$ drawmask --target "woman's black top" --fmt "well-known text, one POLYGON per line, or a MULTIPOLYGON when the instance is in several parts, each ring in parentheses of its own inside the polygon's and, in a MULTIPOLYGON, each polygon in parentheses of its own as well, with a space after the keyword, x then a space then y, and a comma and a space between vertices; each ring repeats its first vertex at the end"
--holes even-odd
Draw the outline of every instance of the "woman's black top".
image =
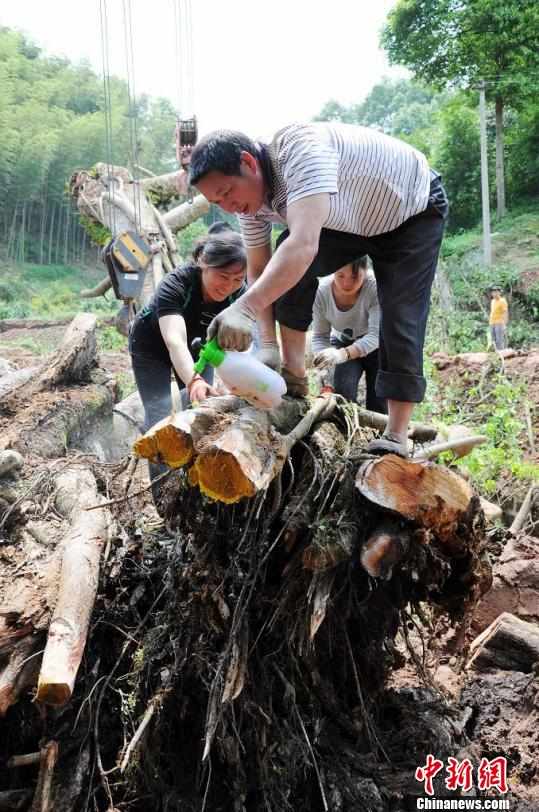
POLYGON ((136 316, 129 338, 129 352, 169 358, 169 352, 160 330, 158 320, 163 316, 177 314, 185 319, 188 346, 194 357, 198 357, 198 352, 193 352, 191 346, 193 339, 200 338, 205 342, 207 328, 214 317, 236 300, 245 291, 245 285, 222 302, 207 302, 203 300, 200 268, 193 264, 186 264, 169 273, 160 283, 151 301, 136 316))

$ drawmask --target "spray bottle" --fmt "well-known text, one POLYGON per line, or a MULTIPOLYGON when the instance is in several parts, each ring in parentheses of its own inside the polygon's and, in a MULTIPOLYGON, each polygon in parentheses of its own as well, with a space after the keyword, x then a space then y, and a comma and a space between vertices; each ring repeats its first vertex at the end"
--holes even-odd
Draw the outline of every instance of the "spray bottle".
POLYGON ((219 375, 230 392, 244 399, 254 406, 269 410, 275 408, 280 405, 282 396, 286 393, 286 384, 283 378, 275 371, 263 364, 250 352, 224 351, 219 346, 215 338, 205 344, 194 367, 195 371, 201 375, 207 363, 218 369, 219 375))

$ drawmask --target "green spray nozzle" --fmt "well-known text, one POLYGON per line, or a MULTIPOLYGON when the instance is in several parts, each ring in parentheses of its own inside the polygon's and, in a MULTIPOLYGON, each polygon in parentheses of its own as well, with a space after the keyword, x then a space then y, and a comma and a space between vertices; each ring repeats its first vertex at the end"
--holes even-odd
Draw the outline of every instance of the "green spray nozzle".
POLYGON ((218 367, 225 360, 225 351, 222 350, 219 345, 216 338, 213 338, 202 347, 197 361, 194 366, 195 371, 199 374, 203 372, 207 364, 209 364, 214 367, 218 367))

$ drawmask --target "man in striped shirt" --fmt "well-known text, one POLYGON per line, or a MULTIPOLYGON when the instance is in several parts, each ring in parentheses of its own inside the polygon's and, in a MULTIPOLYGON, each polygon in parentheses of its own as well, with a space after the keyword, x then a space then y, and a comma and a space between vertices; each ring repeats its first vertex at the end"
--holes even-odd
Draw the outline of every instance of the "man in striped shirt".
POLYGON ((269 145, 256 143, 240 132, 221 130, 206 135, 192 151, 189 180, 211 202, 238 216, 248 255, 249 289, 213 321, 208 334, 216 335, 223 348, 245 350, 250 344, 256 319, 259 323, 261 360, 273 367, 280 363, 274 318, 280 323, 284 375, 290 395, 306 395, 305 336, 310 323, 319 276, 328 275, 362 255, 370 254, 377 283, 381 312, 380 335, 380 367, 376 387, 377 396, 388 400, 389 420, 384 436, 372 445, 373 451, 407 454, 407 431, 414 404, 423 400, 425 389, 422 355, 431 289, 447 211, 447 201, 438 175, 430 169, 424 156, 406 143, 364 127, 334 123, 294 124, 279 131, 269 145), (273 255, 271 249, 272 222, 286 225, 273 255))

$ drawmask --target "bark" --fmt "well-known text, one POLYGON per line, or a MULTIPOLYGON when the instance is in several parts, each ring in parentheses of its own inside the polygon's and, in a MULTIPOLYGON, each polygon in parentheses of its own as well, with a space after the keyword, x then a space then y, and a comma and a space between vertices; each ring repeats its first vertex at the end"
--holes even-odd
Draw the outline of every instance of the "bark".
POLYGON ((13 812, 17 810, 23 810, 27 808, 27 803, 31 796, 31 792, 29 790, 22 789, 12 790, 0 791, 0 812, 13 812))
POLYGON ((210 206, 207 200, 201 195, 196 195, 192 202, 183 203, 169 211, 162 217, 167 227, 174 233, 184 228, 191 223, 208 213, 210 206))
POLYGON ((497 215, 498 219, 502 218, 506 213, 505 192, 504 153, 504 124, 503 120, 504 104, 504 100, 500 95, 496 95, 495 102, 496 140, 496 178, 497 200, 497 215))
POLYGON ((539 629, 537 625, 524 621, 509 613, 504 612, 480 635, 473 642, 470 649, 470 658, 466 668, 481 671, 492 669, 520 671, 530 673, 539 661, 539 629))
MULTIPOLYGON (((0 718, 5 716, 9 708, 17 702, 24 691, 35 684, 39 668, 39 660, 37 656, 41 649, 43 637, 39 634, 30 633, 9 647, 4 640, 4 647, 9 649, 9 659, 0 672, 0 718)), ((0 643, 2 638, 0 633, 0 643)))
POLYGON ((50 741, 41 749, 40 764, 40 768, 37 785, 30 812, 52 812, 53 808, 53 802, 51 796, 52 780, 54 771, 58 757, 58 745, 56 741, 50 741))
POLYGON ((55 222, 56 215, 58 204, 54 203, 52 205, 52 211, 49 225, 48 248, 47 262, 50 265, 52 261, 52 254, 53 238, 55 222))
MULTIPOLYGON (((25 456, 29 455, 52 459, 65 456, 68 446, 77 444, 93 425, 103 417, 111 414, 114 400, 114 385, 110 378, 100 369, 91 375, 89 382, 75 387, 62 387, 59 391, 47 392, 39 392, 23 402, 16 411, 0 419, 0 449, 15 449, 25 456)), ((14 396, 15 403, 18 397, 14 396)))
POLYGON ((96 298, 105 294, 108 290, 112 288, 112 284, 111 280, 109 276, 107 276, 97 285, 94 288, 81 290, 80 294, 81 298, 96 298))
POLYGON ((37 376, 13 389, 3 404, 3 411, 10 413, 15 413, 22 402, 27 402, 40 391, 52 389, 61 385, 79 382, 88 378, 89 372, 96 362, 96 334, 97 320, 93 314, 80 313, 73 320, 69 326, 59 347, 55 352, 50 360, 41 370, 37 376))
POLYGON ((225 396, 211 399, 196 409, 179 412, 155 425, 134 446, 135 454, 154 462, 162 462, 172 469, 190 465, 189 476, 191 484, 197 484, 201 491, 212 498, 227 503, 237 502, 245 496, 251 497, 267 487, 280 470, 286 441, 273 428, 278 425, 280 430, 292 429, 307 410, 307 402, 285 401, 273 414, 253 408, 235 396, 225 396))
POLYGON ((0 449, 15 449, 24 455, 33 454, 43 457, 57 457, 65 455, 67 445, 75 442, 100 415, 111 413, 114 391, 113 383, 105 372, 94 368, 96 361, 96 318, 90 314, 78 314, 67 330, 61 345, 47 364, 42 367, 29 380, 26 374, 19 376, 15 386, 8 384, 8 392, 2 400, 0 415, 0 449))
POLYGON ((58 598, 50 626, 37 689, 37 701, 52 705, 63 705, 70 699, 86 642, 90 617, 93 609, 98 584, 100 556, 106 539, 110 516, 106 509, 91 511, 85 509, 99 502, 96 483, 91 471, 74 468, 57 477, 56 508, 71 524, 70 530, 63 543, 62 563, 58 598))
POLYGON ((72 318, 62 318, 60 319, 6 319, 0 320, 0 333, 2 333, 14 329, 41 329, 47 327, 63 326, 69 324, 72 318))
POLYGON ((356 479, 356 486, 361 494, 373 503, 392 512, 399 514, 435 532, 438 537, 453 543, 458 536, 457 529, 460 522, 464 520, 471 506, 473 493, 468 483, 447 468, 431 463, 423 463, 405 460, 395 455, 387 455, 378 459, 367 461, 360 467, 356 479))
POLYGON ((40 369, 40 367, 36 366, 14 371, 2 376, 0 379, 0 404, 6 396, 15 389, 23 385, 34 377, 40 369))
POLYGON ((160 202, 166 201, 174 197, 185 194, 184 187, 180 180, 184 175, 183 171, 180 170, 158 176, 147 177, 140 180, 140 184, 145 193, 149 192, 158 197, 160 202))

